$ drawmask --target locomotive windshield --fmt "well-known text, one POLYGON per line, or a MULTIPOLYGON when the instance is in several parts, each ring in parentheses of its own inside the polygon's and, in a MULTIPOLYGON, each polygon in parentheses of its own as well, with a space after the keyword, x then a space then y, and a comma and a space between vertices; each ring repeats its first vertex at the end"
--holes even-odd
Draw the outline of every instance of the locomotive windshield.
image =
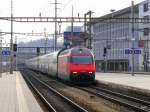
POLYGON ((76 64, 92 64, 93 62, 93 58, 90 56, 71 56, 71 63, 76 64))

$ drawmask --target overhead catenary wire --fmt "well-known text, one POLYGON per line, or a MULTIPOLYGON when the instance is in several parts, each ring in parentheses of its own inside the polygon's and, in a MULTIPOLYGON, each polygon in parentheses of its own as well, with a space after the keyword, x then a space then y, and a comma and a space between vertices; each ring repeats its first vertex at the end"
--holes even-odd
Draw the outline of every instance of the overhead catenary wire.
POLYGON ((65 4, 64 5, 64 6, 60 11, 58 14, 59 16, 61 12, 62 13, 64 10, 73 0, 67 0, 69 1, 65 4))

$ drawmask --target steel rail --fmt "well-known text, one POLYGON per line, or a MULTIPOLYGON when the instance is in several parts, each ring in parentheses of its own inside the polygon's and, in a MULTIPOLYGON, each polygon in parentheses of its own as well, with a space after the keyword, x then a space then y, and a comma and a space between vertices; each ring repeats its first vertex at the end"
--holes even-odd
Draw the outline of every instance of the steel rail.
POLYGON ((106 95, 107 93, 105 95, 104 91, 103 93, 97 92, 93 92, 91 89, 90 91, 91 87, 90 89, 86 88, 76 87, 77 88, 87 92, 95 95, 99 97, 101 97, 109 101, 111 101, 119 104, 134 110, 134 111, 143 112, 148 112, 150 111, 145 109, 138 107, 140 106, 136 106, 132 104, 130 104, 126 102, 113 97, 112 96, 113 95, 109 94, 111 96, 106 95))
POLYGON ((147 106, 150 106, 150 102, 137 98, 130 96, 122 94, 117 92, 113 92, 113 91, 101 88, 97 87, 90 87, 99 91, 102 91, 106 93, 118 96, 122 98, 128 99, 128 100, 136 102, 147 106))
POLYGON ((43 85, 51 91, 59 96, 64 100, 69 103, 69 104, 80 112, 88 112, 88 111, 80 106, 76 103, 74 102, 70 99, 65 96, 53 88, 49 86, 49 85, 42 81, 37 78, 36 76, 30 75, 32 77, 43 85))
POLYGON ((44 104, 45 104, 48 109, 51 109, 49 111, 53 112, 57 112, 54 108, 46 99, 34 85, 29 79, 30 78, 26 78, 28 77, 24 75, 24 72, 22 72, 22 74, 24 78, 30 85, 37 94, 42 100, 44 104))

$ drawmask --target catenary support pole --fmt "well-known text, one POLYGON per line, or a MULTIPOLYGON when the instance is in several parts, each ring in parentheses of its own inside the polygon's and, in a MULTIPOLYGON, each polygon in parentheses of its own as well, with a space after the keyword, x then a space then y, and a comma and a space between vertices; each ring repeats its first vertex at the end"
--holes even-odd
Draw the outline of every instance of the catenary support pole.
POLYGON ((131 66, 132 71, 130 72, 132 72, 132 76, 134 76, 134 43, 135 39, 134 34, 134 1, 132 1, 131 16, 132 14, 132 38, 131 36, 132 40, 131 38, 132 50, 132 68, 131 66))
POLYGON ((10 60, 10 74, 13 74, 13 0, 11 0, 11 33, 10 46, 11 53, 10 60))

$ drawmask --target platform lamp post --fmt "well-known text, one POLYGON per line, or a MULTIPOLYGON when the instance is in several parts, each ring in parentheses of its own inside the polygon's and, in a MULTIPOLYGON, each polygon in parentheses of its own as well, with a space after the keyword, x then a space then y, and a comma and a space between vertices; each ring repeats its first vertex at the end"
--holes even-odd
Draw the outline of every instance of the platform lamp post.
POLYGON ((0 31, 0 76, 1 78, 2 68, 2 53, 1 55, 2 49, 2 40, 1 33, 1 29, 0 31))
MULTIPOLYGON (((111 40, 112 36, 112 24, 114 22, 110 20, 110 44, 114 42, 114 41, 111 40)), ((114 15, 115 9, 112 9, 110 10, 111 14, 111 18, 112 20, 114 15)), ((115 44, 112 44, 111 47, 113 45, 113 48, 115 44)), ((115 63, 114 61, 114 65, 115 67, 115 63)), ((114 57, 115 57, 115 55, 113 55, 114 57)), ((115 53, 114 51, 113 53, 115 53)), ((112 50, 112 47, 111 48, 112 50)), ((111 54, 111 56, 112 56, 112 55, 111 54)), ((111 69, 111 68, 110 67, 110 69, 111 69)), ((114 68, 114 70, 115 70, 115 69, 114 68)), ((115 58, 114 58, 114 59, 115 59, 115 58)))
POLYGON ((44 28, 44 32, 45 40, 45 45, 44 54, 48 53, 47 52, 47 47, 46 49, 47 45, 47 41, 48 37, 46 32, 46 28, 44 28))
POLYGON ((15 36, 15 43, 13 45, 13 49, 14 55, 12 56, 14 56, 15 68, 16 72, 17 70, 17 36, 15 36))
POLYGON ((103 51, 104 63, 104 72, 107 72, 107 47, 104 47, 103 51))
POLYGON ((132 68, 131 66, 132 70, 132 76, 134 76, 134 46, 135 38, 133 38, 131 39, 132 47, 132 68))

